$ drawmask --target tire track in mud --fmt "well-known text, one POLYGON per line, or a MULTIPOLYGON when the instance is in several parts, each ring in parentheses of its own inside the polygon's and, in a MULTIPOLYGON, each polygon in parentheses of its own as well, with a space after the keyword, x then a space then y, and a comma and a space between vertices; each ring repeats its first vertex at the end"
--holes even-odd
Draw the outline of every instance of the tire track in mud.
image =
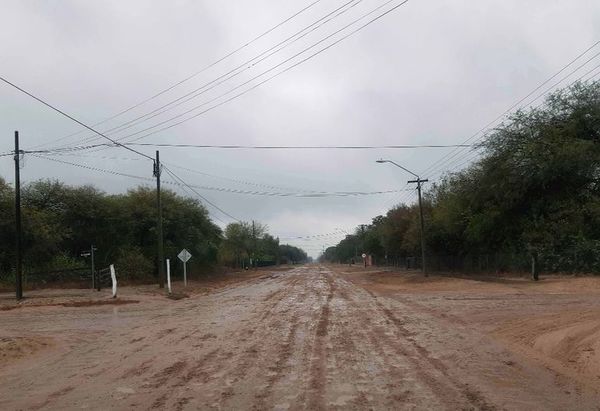
POLYGON ((264 409, 269 408, 265 402, 266 399, 272 397, 274 385, 284 377, 284 373, 290 369, 289 362, 293 354, 293 349, 296 342, 297 333, 299 326, 299 314, 296 310, 290 322, 290 327, 284 342, 279 348, 277 357, 273 365, 267 368, 271 372, 267 377, 267 385, 255 396, 256 401, 252 409, 264 409))
POLYGON ((378 351, 385 352, 384 347, 390 349, 410 362, 414 371, 418 377, 441 401, 452 409, 463 408, 465 403, 482 410, 495 410, 494 406, 489 404, 487 400, 475 389, 459 381, 450 374, 447 366, 440 360, 431 356, 429 351, 414 339, 417 334, 407 329, 404 322, 396 316, 389 308, 384 306, 372 292, 359 288, 352 283, 338 277, 338 282, 343 283, 351 292, 353 304, 362 304, 367 311, 363 310, 359 320, 363 327, 369 327, 374 331, 370 333, 370 339, 378 351), (385 328, 381 325, 375 327, 369 318, 385 318, 393 325, 396 332, 402 338, 393 338, 387 334, 385 328), (366 299, 359 294, 365 294, 369 296, 372 302, 367 306, 363 305, 366 299))
MULTIPOLYGON (((267 407, 266 400, 272 396, 274 386, 284 377, 284 372, 293 353, 293 349, 299 324, 298 308, 294 306, 297 299, 296 287, 303 281, 302 275, 295 274, 294 277, 288 278, 284 284, 278 284, 279 288, 266 296, 262 301, 268 303, 267 307, 260 306, 253 311, 261 313, 258 322, 259 326, 248 329, 249 338, 256 335, 254 342, 248 350, 252 350, 253 361, 248 361, 246 356, 238 357, 235 373, 235 381, 238 382, 246 378, 251 370, 256 370, 256 377, 253 381, 253 385, 260 386, 258 378, 266 380, 262 391, 258 393, 250 392, 250 397, 255 399, 253 409, 263 409, 267 407), (291 311, 293 316, 287 321, 290 325, 286 337, 282 340, 278 333, 282 323, 291 311), (274 365, 271 351, 275 347, 267 345, 269 340, 282 341, 276 348, 277 353, 274 365), (270 370, 271 374, 265 375, 264 370, 270 370)), ((231 388, 229 394, 219 406, 226 404, 228 399, 236 393, 231 388)))
MULTIPOLYGON (((334 318, 340 317, 338 321, 337 335, 333 338, 336 348, 333 354, 336 360, 336 371, 340 372, 339 368, 349 368, 348 373, 341 369, 342 373, 350 377, 350 382, 356 391, 353 398, 340 405, 344 409, 348 404, 362 409, 372 405, 376 408, 395 409, 400 404, 406 405, 418 403, 413 390, 409 386, 405 374, 400 366, 396 365, 397 359, 384 350, 379 341, 371 331, 372 323, 368 324, 362 321, 359 327, 353 327, 348 324, 356 324, 356 319, 361 316, 360 311, 350 298, 345 288, 340 286, 336 295, 338 303, 334 318), (384 389, 388 395, 383 394, 384 389), (382 381, 378 386, 377 381, 382 381), (381 399, 385 395, 385 400, 381 399)), ((341 380, 345 379, 343 374, 341 380)))
MULTIPOLYGON (((291 306, 285 306, 279 309, 281 304, 293 293, 295 287, 302 279, 295 276, 286 278, 282 276, 284 283, 277 284, 278 288, 261 299, 252 311, 252 315, 246 319, 236 331, 223 337, 230 341, 236 341, 245 346, 230 352, 223 348, 218 348, 205 355, 192 367, 183 367, 176 373, 172 374, 170 379, 161 386, 170 388, 165 394, 157 398, 157 403, 162 406, 170 404, 170 398, 177 398, 172 407, 184 407, 192 398, 196 397, 189 387, 190 383, 197 380, 204 385, 203 394, 208 394, 212 392, 210 401, 209 395, 202 395, 206 406, 223 407, 229 399, 235 396, 235 384, 244 385, 240 382, 246 379, 248 372, 263 358, 271 358, 265 348, 273 348, 263 346, 263 342, 272 331, 274 323, 289 313, 291 306), (184 404, 178 404, 183 399, 184 404)), ((169 369, 172 365, 165 368, 169 369)))
MULTIPOLYGON (((352 329, 352 336, 368 343, 369 356, 375 356, 381 359, 383 377, 390 381, 385 385, 388 392, 386 406, 392 408, 397 408, 399 403, 405 404, 409 402, 417 404, 428 395, 437 399, 436 389, 431 387, 413 387, 414 383, 408 381, 410 378, 405 369, 411 365, 406 362, 398 364, 399 360, 404 359, 408 354, 403 351, 399 357, 397 349, 391 346, 399 343, 390 340, 390 336, 385 334, 383 327, 374 323, 373 319, 382 317, 371 311, 365 312, 364 304, 366 300, 363 296, 358 296, 353 284, 337 278, 340 284, 339 291, 340 297, 348 306, 350 312, 354 314, 353 319, 358 322, 358 326, 352 329), (428 391, 417 396, 417 392, 424 389, 428 391)), ((434 408, 442 408, 444 401, 437 403, 434 408)), ((419 374, 413 368, 408 371, 419 374)), ((431 406, 431 404, 421 404, 421 406, 431 406)))
MULTIPOLYGON (((477 389, 459 381, 451 375, 447 366, 439 359, 432 357, 431 353, 424 347, 416 342, 413 337, 417 335, 409 331, 404 327, 403 322, 396 317, 391 310, 387 308, 376 299, 377 305, 392 322, 401 334, 406 337, 405 341, 409 342, 419 355, 422 360, 433 369, 439 372, 449 384, 452 387, 460 393, 471 405, 476 407, 481 410, 494 410, 497 408, 490 404, 486 398, 477 389)), ((424 373, 426 378, 435 378, 429 381, 433 386, 438 385, 442 385, 441 381, 433 376, 429 376, 424 373)), ((415 366, 419 366, 420 361, 414 360, 415 366)))
POLYGON ((330 312, 330 303, 333 297, 336 287, 331 272, 325 272, 324 276, 321 270, 319 272, 325 280, 327 288, 327 295, 324 303, 321 307, 319 318, 316 328, 312 356, 313 359, 310 366, 310 373, 309 388, 308 408, 314 410, 321 410, 326 408, 325 399, 325 391, 327 383, 327 358, 328 354, 327 343, 328 332, 330 312))

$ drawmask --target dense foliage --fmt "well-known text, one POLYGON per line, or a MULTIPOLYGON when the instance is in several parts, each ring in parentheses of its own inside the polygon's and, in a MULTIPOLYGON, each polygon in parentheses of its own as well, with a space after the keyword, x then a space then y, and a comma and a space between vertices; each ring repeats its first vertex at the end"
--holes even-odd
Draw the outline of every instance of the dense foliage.
MULTIPOLYGON (((90 266, 90 260, 80 255, 88 251, 93 243, 96 248, 96 267, 101 268, 114 262, 121 278, 133 280, 149 280, 157 275, 156 264, 157 245, 156 228, 156 195, 154 189, 142 186, 118 195, 109 195, 91 186, 74 187, 52 180, 41 180, 25 185, 22 189, 24 268, 25 275, 90 266)), ((256 265, 305 262, 308 258, 304 251, 292 246, 279 244, 279 240, 271 236, 264 225, 257 223, 236 223, 228 225, 224 232, 210 220, 207 209, 196 200, 180 196, 171 191, 162 190, 165 259, 170 258, 173 264, 178 264, 177 255, 184 247, 193 255, 189 268, 193 270, 221 263, 239 267, 249 264, 251 257, 256 265)), ((0 280, 11 281, 15 261, 14 190, 0 177, 0 280)))
POLYGON ((296 247, 288 245, 280 245, 279 240, 268 234, 266 226, 256 223, 239 222, 229 224, 224 231, 224 237, 221 249, 221 258, 224 263, 233 267, 246 267, 259 265, 260 266, 281 263, 295 263, 307 261, 307 254, 302 250, 296 247))
MULTIPOLYGON (((441 265, 440 261, 462 262, 483 256, 494 256, 495 269, 524 268, 533 259, 539 260, 545 271, 600 271, 600 83, 590 84, 580 83, 551 95, 541 107, 518 112, 490 134, 480 148, 481 157, 464 171, 447 175, 426 194, 424 205, 426 220, 426 248, 433 268, 441 265)), ((374 218, 372 224, 362 226, 336 246, 325 251, 324 259, 345 262, 363 252, 373 254, 378 260, 419 255, 418 209, 414 206, 401 205, 389 211, 387 215, 374 218)))
MULTIPOLYGON (((96 248, 96 263, 99 268, 115 262, 120 265, 120 275, 134 279, 152 277, 155 269, 156 241, 156 200, 155 191, 146 187, 140 187, 119 195, 109 195, 90 186, 74 187, 50 180, 42 180, 25 185, 22 190, 24 269, 26 273, 75 267, 90 264, 81 257, 81 253, 89 250, 92 243, 96 248)), ((194 257, 193 263, 200 266, 217 262, 221 233, 220 228, 211 222, 206 209, 194 199, 181 197, 170 191, 163 191, 164 241, 166 258, 175 259, 178 252, 183 248, 188 248, 194 257)), ((8 276, 13 268, 15 246, 13 189, 0 178, 0 269, 3 276, 8 276)))

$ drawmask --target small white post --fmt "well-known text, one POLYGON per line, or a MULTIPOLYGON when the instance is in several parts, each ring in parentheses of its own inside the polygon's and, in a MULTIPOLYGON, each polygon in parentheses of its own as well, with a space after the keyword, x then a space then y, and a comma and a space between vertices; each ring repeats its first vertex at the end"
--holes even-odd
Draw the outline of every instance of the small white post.
POLYGON ((112 284, 112 297, 115 298, 116 298, 117 294, 117 283, 115 270, 113 264, 110 265, 110 269, 112 284))
POLYGON ((185 262, 183 263, 184 267, 184 286, 187 287, 187 272, 186 267, 187 263, 185 262))
POLYGON ((166 258, 167 277, 167 281, 168 289, 169 294, 171 294, 171 286, 170 267, 170 260, 166 258))

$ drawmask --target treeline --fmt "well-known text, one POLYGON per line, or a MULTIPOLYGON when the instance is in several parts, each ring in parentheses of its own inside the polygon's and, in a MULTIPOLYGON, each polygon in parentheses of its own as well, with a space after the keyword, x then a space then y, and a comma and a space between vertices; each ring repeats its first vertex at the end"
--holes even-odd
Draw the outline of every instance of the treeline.
POLYGON ((278 263, 294 264, 307 261, 308 257, 306 253, 299 248, 286 244, 280 245, 279 240, 268 233, 266 226, 255 222, 249 223, 243 222, 229 224, 224 231, 224 237, 221 249, 221 258, 224 263, 232 267, 245 267, 271 265, 278 263))
MULTIPOLYGON (((552 94, 541 107, 515 113, 507 121, 491 132, 479 148, 481 155, 471 166, 460 172, 447 175, 427 192, 424 199, 426 249, 429 269, 487 268, 497 270, 526 269, 535 261, 538 268, 549 271, 586 272, 600 272, 600 84, 595 82, 590 84, 580 83, 552 94)), ((346 262, 363 252, 370 253, 380 262, 395 260, 404 262, 420 255, 418 207, 401 205, 392 209, 384 216, 375 217, 371 224, 358 227, 353 235, 348 236, 337 245, 326 250, 323 258, 330 261, 346 262)))
MULTIPOLYGON (((108 194, 91 186, 74 187, 52 180, 40 180, 25 185, 22 189, 22 212, 24 259, 24 270, 26 274, 41 273, 89 266, 90 262, 80 255, 89 250, 92 244, 97 248, 95 252, 96 267, 100 268, 112 264, 116 265, 122 278, 137 280, 149 280, 156 276, 157 235, 156 230, 156 195, 154 189, 143 186, 130 190, 124 194, 108 194)), ((205 207, 195 199, 180 196, 170 190, 163 190, 162 195, 165 257, 177 262, 176 257, 182 248, 187 248, 193 256, 190 269, 197 271, 221 264, 231 264, 230 257, 232 249, 240 259, 249 256, 265 265, 281 262, 303 262, 307 257, 303 251, 287 245, 279 245, 279 241, 268 234, 265 225, 255 224, 254 236, 247 237, 249 223, 230 224, 224 232, 212 222, 205 207), (244 239, 240 244, 235 227, 241 227, 244 239), (242 244, 246 247, 242 250, 236 247, 242 244)), ((14 189, 0 177, 0 281, 10 281, 14 275, 15 253, 15 240, 14 189)))

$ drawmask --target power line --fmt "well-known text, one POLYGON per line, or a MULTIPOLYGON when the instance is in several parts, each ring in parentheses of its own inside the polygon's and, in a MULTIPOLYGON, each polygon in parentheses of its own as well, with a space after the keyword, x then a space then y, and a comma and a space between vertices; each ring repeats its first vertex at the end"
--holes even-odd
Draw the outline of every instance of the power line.
MULTIPOLYGON (((402 6, 406 4, 409 0, 405 0, 400 3, 383 12, 370 20, 331 43, 312 54, 298 61, 269 77, 235 95, 189 117, 143 135, 135 138, 131 141, 136 141, 146 137, 171 128, 193 119, 244 95, 274 78, 311 59, 334 46, 402 6)), ((184 112, 180 114, 149 127, 119 138, 121 142, 126 139, 153 129, 185 115, 203 106, 211 103, 227 95, 280 66, 302 54, 312 48, 369 16, 395 0, 389 0, 340 29, 321 40, 264 72, 237 86, 225 93, 211 100, 184 112)))
POLYGON ((336 235, 344 235, 348 234, 340 229, 336 229, 338 230, 328 233, 303 236, 287 237, 277 237, 281 240, 285 240, 287 241, 292 240, 313 239, 320 239, 318 238, 328 237, 336 235))
MULTIPOLYGON (((221 219, 221 218, 214 214, 212 214, 208 211, 208 207, 207 210, 207 211, 211 217, 215 219, 224 224, 228 224, 226 222, 221 219)), ((190 191, 184 186, 180 186, 181 190, 189 197, 193 197, 193 195, 190 195, 190 191)))
MULTIPOLYGON (((270 28, 264 32, 213 62, 209 64, 200 70, 177 82, 144 100, 134 105, 127 108, 112 116, 94 124, 96 126, 105 123, 126 113, 162 95, 195 77, 218 64, 231 56, 247 47, 275 30, 320 2, 322 0, 316 0, 306 6, 281 22, 270 28)), ((60 141, 75 135, 80 134, 83 130, 79 131, 41 145, 41 146, 60 141)))
MULTIPOLYGON (((279 190, 290 191, 295 191, 307 193, 321 193, 320 191, 286 187, 253 182, 225 177, 216 175, 193 169, 170 163, 162 162, 161 160, 161 164, 167 164, 171 167, 187 171, 192 173, 223 180, 233 182, 233 183, 279 190)), ((102 159, 111 160, 134 161, 142 160, 139 158, 132 158, 108 156, 102 156, 86 155, 77 153, 65 152, 50 153, 47 151, 23 151, 24 154, 39 153, 47 153, 60 156, 69 156, 85 158, 102 159)), ((5 155, 13 155, 13 153, 8 153, 5 155)))
POLYGON ((411 145, 318 145, 296 146, 268 145, 210 145, 188 144, 162 143, 123 143, 124 145, 137 146, 163 147, 182 148, 215 149, 238 149, 261 150, 365 150, 388 149, 410 149, 433 148, 442 148, 473 147, 476 145, 470 144, 433 144, 411 145))
MULTIPOLYGON (((539 85, 533 90, 510 107, 494 119, 464 141, 463 144, 466 144, 499 120, 532 95, 567 69, 582 57, 598 45, 600 41, 597 41, 585 50, 554 74, 539 85)), ((460 153, 464 148, 458 148, 448 153, 421 172, 420 175, 424 175, 425 173, 429 172, 435 167, 443 164, 460 153)), ((483 136, 476 140, 477 141, 484 137, 483 136)))
MULTIPOLYGON (((190 187, 206 190, 230 193, 234 194, 260 196, 282 197, 299 198, 315 198, 338 197, 345 197, 364 196, 388 194, 402 191, 404 190, 389 190, 365 192, 356 191, 338 192, 317 192, 313 193, 291 192, 274 192, 256 191, 233 189, 221 187, 194 185, 187 185, 190 187)), ((55 162, 105 173, 153 181, 155 179, 137 176, 104 169, 57 159, 35 154, 33 156, 55 162)), ((176 182, 172 184, 178 185, 176 182)))
MULTIPOLYGON (((400 7, 406 4, 409 0, 405 0, 400 3, 375 17, 356 29, 348 33, 337 40, 303 59, 287 67, 281 71, 247 89, 211 107, 192 116, 160 129, 143 135, 133 140, 135 141, 164 130, 169 129, 199 116, 205 113, 221 106, 247 93, 278 76, 311 59, 339 43, 400 7)), ((389 0, 340 29, 302 51, 278 64, 270 69, 239 85, 217 98, 220 98, 245 85, 304 53, 304 52, 337 34, 392 2, 395 0, 389 0)), ((184 115, 195 109, 195 108, 172 118, 159 123, 151 127, 121 138, 121 140, 151 129, 184 115)))
MULTIPOLYGON (((345 13, 364 0, 351 0, 346 3, 275 45, 218 77, 187 93, 151 111, 141 115, 117 126, 104 131, 106 133, 115 134, 163 114, 213 89, 252 68, 261 62, 293 44, 330 21, 345 13), (284 45, 275 51, 272 51, 282 45, 284 45), (305 31, 312 27, 311 31, 305 31)), ((91 137, 83 140, 85 142, 91 142, 97 138, 91 137)))
POLYGON ((74 163, 69 162, 53 158, 50 158, 42 155, 36 154, 29 154, 34 157, 46 160, 64 164, 86 169, 93 171, 105 173, 120 176, 141 180, 150 181, 154 182, 154 178, 139 176, 131 174, 109 170, 92 166, 74 163))
POLYGON ((241 220, 233 216, 229 213, 225 211, 202 195, 195 190, 195 189, 174 173, 167 167, 163 165, 163 167, 171 177, 181 182, 184 186, 188 188, 199 197, 204 201, 219 211, 223 214, 235 221, 240 222, 241 220))
POLYGON ((127 147, 89 126, 70 115, 38 97, 20 87, 6 79, 0 76, 0 80, 13 87, 23 93, 43 104, 48 107, 73 121, 88 129, 110 141, 114 144, 118 146, 122 147, 130 151, 154 161, 154 159, 147 155, 129 147, 127 147))
MULTIPOLYGON (((457 166, 454 166, 448 170, 453 170, 480 155, 477 153, 472 154, 474 150, 473 149, 468 152, 452 160, 456 155, 449 158, 430 172, 438 174, 445 168, 442 167, 448 167, 468 156, 470 156, 468 160, 461 163, 457 166)), ((548 94, 559 84, 586 65, 593 59, 600 55, 600 51, 592 58, 588 60, 557 82, 548 88, 534 99, 529 102, 529 105, 543 96, 548 94)), ((569 85, 573 84, 600 68, 600 63, 588 71, 571 82, 569 85)), ((537 109, 546 103, 542 102, 531 109, 537 109)), ((585 80, 586 82, 596 77, 599 73, 585 80)), ((476 140, 480 140, 489 136, 485 134, 476 140)))
POLYGON ((232 182, 237 184, 241 184, 254 186, 272 189, 288 191, 293 191, 293 190, 301 192, 314 193, 319 192, 314 190, 309 190, 294 188, 272 185, 260 183, 252 182, 220 176, 204 172, 173 164, 169 164, 170 166, 196 174, 232 182))
MULTIPOLYGON (((471 151, 464 155, 459 157, 447 165, 449 166, 453 166, 445 169, 437 167, 434 171, 435 171, 434 176, 442 175, 445 172, 451 172, 455 170, 472 161, 482 153, 474 153, 471 151), (467 159, 457 164, 457 162, 466 158, 467 159)), ((599 64, 575 80, 574 82, 578 81, 589 74, 600 68, 600 64, 599 64)), ((600 71, 586 80, 584 81, 587 82, 591 80, 600 75, 600 71)), ((537 109, 545 104, 545 101, 532 108, 532 110, 537 109)))
MULTIPOLYGON (((478 148, 479 146, 475 144, 432 144, 410 145, 318 145, 296 146, 268 145, 213 145, 166 143, 138 143, 134 142, 128 143, 120 143, 125 146, 155 147, 172 148, 218 149, 235 150, 358 150, 409 149, 446 148, 478 148)), ((59 148, 43 150, 28 150, 27 153, 47 153, 52 154, 66 152, 82 151, 102 147, 112 147, 116 146, 106 143, 99 143, 90 145, 59 148)))

